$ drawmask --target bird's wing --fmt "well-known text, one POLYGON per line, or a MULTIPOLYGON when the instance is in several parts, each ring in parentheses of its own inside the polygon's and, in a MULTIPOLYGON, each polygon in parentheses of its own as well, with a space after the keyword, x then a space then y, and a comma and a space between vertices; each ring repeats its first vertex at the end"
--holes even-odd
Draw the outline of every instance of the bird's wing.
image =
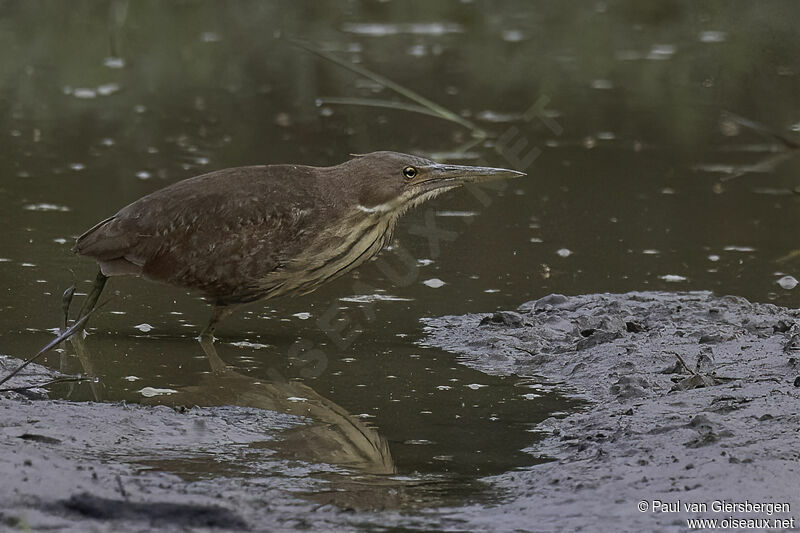
POLYGON ((228 169, 185 180, 141 198, 89 230, 77 240, 75 251, 109 265, 121 261, 137 267, 147 277, 209 292, 233 291, 231 284, 249 284, 279 268, 297 253, 313 235, 308 233, 313 221, 333 208, 333 201, 317 190, 318 183, 308 166, 262 166, 228 169))

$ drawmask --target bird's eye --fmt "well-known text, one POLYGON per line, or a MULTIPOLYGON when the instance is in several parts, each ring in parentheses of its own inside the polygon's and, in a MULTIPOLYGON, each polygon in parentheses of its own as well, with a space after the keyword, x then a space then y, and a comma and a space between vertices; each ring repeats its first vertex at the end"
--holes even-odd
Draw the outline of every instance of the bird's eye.
POLYGON ((403 168, 403 175, 408 179, 413 179, 417 174, 417 169, 411 166, 410 166, 403 168))

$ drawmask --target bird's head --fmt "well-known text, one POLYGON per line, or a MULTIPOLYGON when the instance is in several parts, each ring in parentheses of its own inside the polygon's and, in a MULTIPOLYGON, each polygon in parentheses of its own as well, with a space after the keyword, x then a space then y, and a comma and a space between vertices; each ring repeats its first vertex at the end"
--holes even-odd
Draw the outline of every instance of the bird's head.
POLYGON ((453 188, 469 183, 473 183, 524 176, 524 173, 506 169, 498 168, 440 164, 424 158, 395 152, 382 151, 357 156, 340 166, 344 172, 342 176, 347 182, 347 188, 353 187, 359 208, 364 211, 374 212, 401 213, 410 208, 453 188))

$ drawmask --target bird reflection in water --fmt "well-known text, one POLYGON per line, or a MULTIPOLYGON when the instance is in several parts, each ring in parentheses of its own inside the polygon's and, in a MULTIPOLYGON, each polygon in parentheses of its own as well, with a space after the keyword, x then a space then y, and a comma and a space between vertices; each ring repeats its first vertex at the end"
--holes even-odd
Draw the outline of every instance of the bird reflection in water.
MULTIPOLYGON (((222 360, 213 347, 205 352, 213 371, 202 376, 197 384, 184 387, 174 394, 147 398, 142 403, 174 406, 199 406, 203 407, 236 406, 268 410, 307 418, 309 423, 284 430, 277 441, 270 441, 267 445, 285 458, 340 466, 371 474, 395 474, 395 468, 387 442, 377 431, 336 403, 322 396, 304 383, 285 379, 276 372, 267 380, 244 375, 228 367, 222 360)), ((93 357, 85 339, 78 334, 70 339, 84 372, 90 376, 94 374, 93 357)), ((102 393, 98 382, 90 380, 93 396, 96 401, 102 401, 102 393)))

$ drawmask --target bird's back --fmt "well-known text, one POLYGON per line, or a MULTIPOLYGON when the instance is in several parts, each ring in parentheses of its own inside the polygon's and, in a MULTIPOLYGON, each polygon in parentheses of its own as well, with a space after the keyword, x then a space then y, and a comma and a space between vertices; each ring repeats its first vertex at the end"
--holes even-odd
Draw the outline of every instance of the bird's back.
POLYGON ((264 280, 282 269, 316 237, 311 230, 318 227, 317 220, 334 219, 341 208, 336 187, 320 187, 325 175, 315 168, 296 165, 272 165, 225 169, 182 181, 148 195, 123 208, 115 215, 94 226, 78 239, 74 250, 79 254, 95 258, 106 275, 139 274, 151 279, 199 290, 216 303, 222 304, 249 301, 264 296, 264 280))

